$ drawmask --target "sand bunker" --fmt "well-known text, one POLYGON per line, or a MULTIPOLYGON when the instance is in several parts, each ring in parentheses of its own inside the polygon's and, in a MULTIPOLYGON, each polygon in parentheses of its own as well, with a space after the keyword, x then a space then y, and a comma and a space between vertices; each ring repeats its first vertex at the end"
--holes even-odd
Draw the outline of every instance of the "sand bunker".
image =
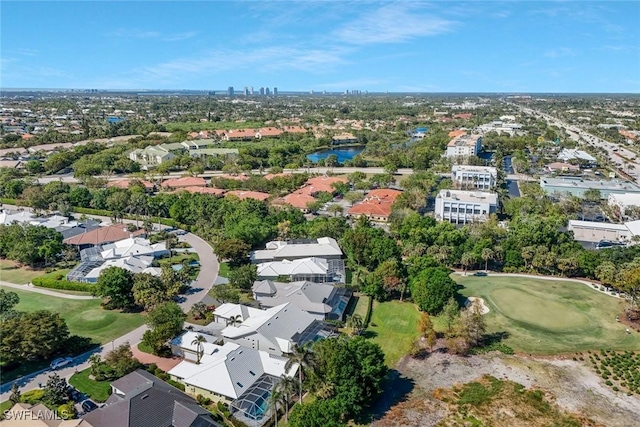
POLYGON ((472 304, 476 304, 480 307, 480 311, 482 315, 489 313, 490 309, 488 307, 485 303, 483 298, 477 297, 468 297, 466 301, 465 302, 465 306, 469 308, 472 304))

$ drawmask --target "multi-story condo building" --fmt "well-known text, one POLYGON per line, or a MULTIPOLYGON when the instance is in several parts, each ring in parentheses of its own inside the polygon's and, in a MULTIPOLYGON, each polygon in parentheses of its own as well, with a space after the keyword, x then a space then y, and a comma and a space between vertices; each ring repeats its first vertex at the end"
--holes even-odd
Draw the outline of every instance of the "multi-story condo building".
POLYGON ((465 135, 467 134, 457 136, 450 141, 447 146, 446 157, 470 156, 478 155, 482 148, 482 135, 465 135))
POLYGON ((457 186, 462 189, 473 189, 488 190, 492 188, 496 185, 497 177, 497 171, 495 167, 474 166, 466 165, 454 165, 452 168, 452 179, 457 186))
POLYGON ((485 221, 491 213, 495 213, 497 209, 497 194, 486 192, 454 190, 441 190, 436 198, 435 209, 435 218, 440 221, 447 221, 457 224, 464 224, 476 221, 485 221))

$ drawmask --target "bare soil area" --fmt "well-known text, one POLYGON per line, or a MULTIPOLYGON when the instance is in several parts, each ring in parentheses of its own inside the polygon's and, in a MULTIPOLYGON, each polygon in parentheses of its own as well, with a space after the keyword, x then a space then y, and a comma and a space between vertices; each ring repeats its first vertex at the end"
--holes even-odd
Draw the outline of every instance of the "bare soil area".
MULTIPOLYGON (((435 426, 447 416, 447 408, 445 404, 434 397, 434 391, 474 381, 486 374, 501 379, 514 381, 527 387, 540 389, 553 399, 562 410, 590 419, 603 426, 620 427, 640 426, 640 395, 627 396, 624 392, 613 392, 585 363, 561 358, 541 358, 492 354, 460 357, 437 351, 422 359, 415 359, 407 356, 401 360, 397 367, 400 375, 413 383, 414 388, 404 400, 387 411, 385 417, 373 424, 379 427, 384 427, 393 425, 420 426, 435 426)), ((508 408, 498 408, 502 411, 508 411, 508 408)))

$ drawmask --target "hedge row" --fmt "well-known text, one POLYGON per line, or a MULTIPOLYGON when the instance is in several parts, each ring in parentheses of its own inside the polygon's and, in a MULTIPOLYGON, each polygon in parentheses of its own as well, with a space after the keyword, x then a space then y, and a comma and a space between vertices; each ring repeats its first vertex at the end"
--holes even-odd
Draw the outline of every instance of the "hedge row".
POLYGON ((76 291, 93 292, 95 289, 95 285, 86 283, 68 281, 65 279, 60 279, 41 277, 37 277, 32 279, 32 283, 36 286, 45 288, 76 291))

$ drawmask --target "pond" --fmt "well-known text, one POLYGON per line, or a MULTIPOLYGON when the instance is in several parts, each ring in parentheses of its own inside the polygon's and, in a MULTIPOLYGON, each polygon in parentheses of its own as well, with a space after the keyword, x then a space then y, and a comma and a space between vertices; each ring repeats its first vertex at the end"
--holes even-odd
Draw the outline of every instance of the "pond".
POLYGON ((361 153, 364 149, 364 147, 346 147, 342 148, 338 148, 328 149, 320 151, 307 155, 307 158, 313 162, 317 162, 321 159, 325 159, 332 154, 337 156, 339 163, 343 163, 347 160, 351 160, 357 155, 361 153))

